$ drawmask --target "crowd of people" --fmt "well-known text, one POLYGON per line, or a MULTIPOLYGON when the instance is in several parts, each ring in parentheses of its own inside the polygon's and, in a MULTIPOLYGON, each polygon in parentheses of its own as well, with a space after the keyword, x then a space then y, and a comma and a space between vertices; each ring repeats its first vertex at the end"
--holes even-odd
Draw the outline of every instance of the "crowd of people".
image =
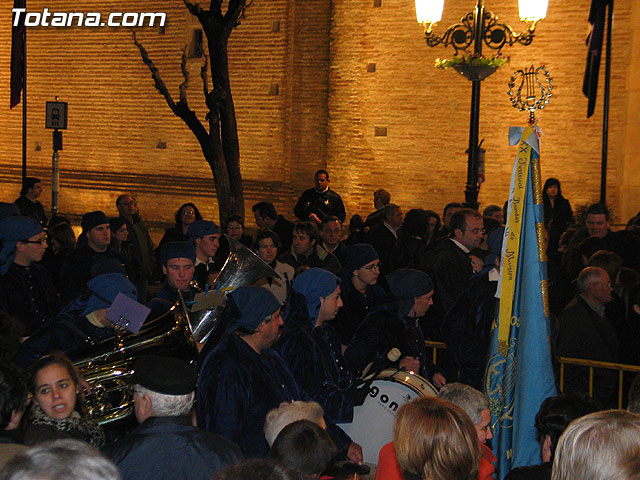
MULTIPOLYGON (((2 407, 4 439, 15 457, 0 478, 28 478, 11 476, 54 455, 84 454, 98 462, 84 467, 108 469, 110 459, 123 479, 200 478, 300 478, 343 475, 345 471, 366 472, 359 438, 351 438, 342 426, 352 422, 355 408, 364 402, 361 378, 391 367, 420 374, 439 391, 438 398, 420 398, 399 408, 391 442, 381 448, 376 479, 493 479, 495 457, 485 443, 491 439, 488 398, 480 392, 495 309, 506 208, 490 204, 481 212, 450 202, 440 216, 432 210, 412 209, 405 213, 382 188, 373 193, 375 211, 365 219, 353 214, 345 236, 346 211, 339 195, 329 187, 329 173, 321 169, 314 175, 315 186, 302 193, 295 207, 296 223, 286 219, 266 200, 251 207, 258 230, 254 239, 245 229, 244 217, 236 215, 223 219, 222 226, 203 218, 194 202, 185 203, 175 211, 175 226, 168 229, 155 247, 131 193, 120 194, 114 203, 119 216, 109 218, 102 210, 84 213, 77 240, 70 222, 60 215, 48 219, 38 199, 43 187, 37 178, 27 178, 18 201, 0 204, 0 327, 2 331, 2 407), (137 429, 107 435, 89 416, 84 401, 90 389, 70 359, 86 358, 132 323, 154 322, 173 310, 179 301, 194 313, 219 286, 217 280, 230 253, 249 248, 274 273, 227 292, 218 320, 195 351, 179 356, 137 355, 131 380, 137 429), (447 351, 435 365, 425 346, 425 339, 446 341, 447 351), (127 301, 148 306, 144 313, 112 313, 127 301), (63 439, 77 439, 101 450, 101 454, 63 439), (36 443, 46 450, 23 450, 36 443)), ((575 216, 556 179, 550 178, 543 187, 553 347, 556 355, 640 365, 635 339, 640 331, 640 216, 633 217, 622 231, 610 230, 611 215, 604 204, 595 204, 575 216)), ((543 463, 534 472, 515 469, 509 478, 552 478, 571 478, 572 464, 559 462, 557 452, 570 449, 609 421, 635 432, 639 425, 634 415, 601 411, 565 445, 560 437, 568 422, 615 403, 618 377, 600 368, 593 374, 593 399, 569 396, 589 392, 587 369, 566 367, 563 388, 566 395, 545 401, 536 419, 543 463), (545 427, 545 415, 563 416, 562 426, 545 427), (573 411, 557 413, 568 402, 573 411)), ((633 386, 629 396, 640 394, 633 386)))

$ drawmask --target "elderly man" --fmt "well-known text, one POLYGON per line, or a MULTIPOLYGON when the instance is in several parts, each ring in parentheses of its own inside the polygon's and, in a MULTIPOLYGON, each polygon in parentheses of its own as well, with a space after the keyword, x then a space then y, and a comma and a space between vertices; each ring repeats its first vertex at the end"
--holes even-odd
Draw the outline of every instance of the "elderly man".
POLYGON ((380 274, 380 262, 378 254, 372 246, 367 244, 353 244, 347 250, 344 268, 340 271, 341 280, 341 298, 344 306, 338 311, 335 319, 330 321, 339 335, 341 344, 349 345, 352 337, 359 325, 369 312, 373 311, 382 305, 386 297, 384 290, 376 284, 380 274))
POLYGON ((329 188, 329 175, 327 171, 321 169, 316 172, 314 176, 315 187, 307 190, 301 195, 294 209, 294 214, 302 221, 311 221, 318 224, 327 216, 333 215, 339 218, 341 222, 345 221, 346 215, 344 206, 341 197, 329 188))
POLYGON ((194 273, 194 263, 196 258, 194 249, 192 245, 186 242, 170 242, 162 245, 160 258, 165 279, 164 285, 158 293, 147 305, 151 310, 151 318, 155 318, 164 314, 177 302, 179 298, 178 291, 180 291, 185 301, 192 301, 194 297, 194 290, 191 285, 194 273))
POLYGON ((391 197, 390 193, 383 189, 377 189, 373 194, 373 199, 375 211, 367 216, 365 222, 365 227, 371 228, 376 225, 383 221, 383 213, 384 207, 390 203, 391 197))
MULTIPOLYGON (((597 267, 587 267, 580 272, 577 279, 578 294, 565 308, 559 318, 556 352, 559 356, 609 362, 616 362, 618 358, 618 339, 614 329, 605 313, 605 304, 611 300, 612 286, 608 275, 604 269, 597 267)), ((594 369, 593 397, 604 407, 612 405, 617 382, 617 375, 615 371, 599 369, 594 369)), ((573 366, 566 366, 564 377, 564 392, 588 392, 589 373, 585 367, 573 366)))
POLYGON ((322 221, 320 225, 320 236, 322 240, 321 245, 326 251, 331 253, 336 256, 336 257, 342 265, 345 259, 347 247, 342 241, 342 223, 336 216, 327 216, 322 221))
POLYGON ((198 287, 204 290, 215 282, 222 266, 214 258, 219 247, 220 231, 218 225, 211 221, 199 220, 190 225, 187 232, 195 249, 196 260, 195 263, 195 277, 198 287))
POLYGON ((47 247, 47 240, 46 235, 38 221, 32 218, 20 216, 11 216, 0 221, 0 311, 13 315, 21 324, 23 328, 22 335, 29 336, 40 326, 51 319, 59 310, 55 289, 49 272, 43 267, 37 264, 42 258, 47 247))
POLYGON ((83 215, 81 221, 82 235, 79 239, 77 248, 62 265, 60 273, 60 283, 62 302, 67 302, 84 292, 86 283, 97 274, 117 271, 124 274, 123 259, 119 253, 110 247, 111 235, 108 217, 101 211, 93 211, 83 215), (86 243, 83 243, 82 237, 86 238, 86 243), (106 265, 108 271, 103 271, 106 265))
POLYGON ((424 272, 408 269, 399 269, 386 277, 395 301, 395 308, 382 309, 369 314, 356 330, 350 345, 345 352, 345 358, 353 374, 362 372, 369 362, 385 362, 387 353, 393 348, 399 349, 402 355, 398 364, 399 368, 416 372, 433 383, 438 388, 446 384, 446 379, 430 360, 426 350, 424 339, 419 322, 432 304, 433 284, 430 277, 424 272))
MULTIPOLYGON (((292 285, 294 294, 285 308, 285 328, 284 333, 278 344, 278 348, 298 383, 312 399, 321 405, 329 422, 336 423, 350 423, 353 419, 353 401, 351 389, 353 378, 346 366, 341 350, 339 337, 328 321, 334 319, 342 304, 340 296, 340 279, 328 271, 318 268, 313 268, 304 272, 294 279, 292 285)), ((337 446, 341 450, 347 450, 347 457, 358 463, 362 463, 362 449, 341 430, 335 429, 332 433, 337 446)))
POLYGON ((264 434, 264 424, 267 413, 282 402, 304 399, 303 394, 282 357, 272 347, 280 336, 283 322, 280 312, 280 304, 270 292, 260 286, 237 287, 228 296, 227 305, 220 320, 228 325, 228 334, 204 359, 200 372, 200 381, 197 391, 197 413, 198 425, 205 430, 223 435, 240 446, 243 453, 250 457, 263 456, 269 451, 264 434))
POLYGON ((340 262, 334 255, 328 252, 318 244, 319 236, 317 227, 311 222, 299 222, 294 226, 293 239, 293 245, 291 251, 283 253, 278 259, 282 262, 291 265, 296 272, 302 267, 319 267, 334 273, 338 272, 340 268, 340 262))
POLYGON ((273 443, 282 429, 293 422, 300 420, 307 420, 313 422, 326 429, 326 423, 324 419, 324 412, 321 406, 317 402, 309 401, 295 401, 291 402, 282 402, 279 407, 270 411, 267 415, 264 428, 266 439, 270 448, 273 443))
POLYGON ((121 480, 115 465, 96 449, 87 443, 82 441, 69 438, 43 442, 31 447, 15 457, 3 468, 1 476, 3 480, 55 480, 59 479, 74 480, 121 480))
POLYGON ((495 469, 493 463, 496 462, 496 458, 489 447, 486 446, 486 441, 494 437, 491 428, 491 413, 489 409, 489 401, 486 395, 475 389, 467 385, 459 383, 453 383, 443 386, 439 393, 438 397, 454 404, 463 409, 470 417, 476 428, 479 442, 481 446, 481 455, 479 465, 478 480, 492 480, 495 469))
POLYGON ((589 414, 576 420, 570 424, 560 438, 553 464, 551 480, 569 480, 580 479, 599 480, 622 479, 636 479, 640 470, 640 416, 629 412, 617 410, 608 410, 589 414))
POLYGON ((209 480, 216 471, 227 465, 238 463, 243 457, 237 446, 225 438, 193 427, 188 416, 193 406, 197 375, 195 369, 179 360, 160 356, 142 356, 134 364, 134 405, 136 418, 140 424, 132 433, 120 441, 105 447, 104 451, 117 465, 123 480, 181 480, 209 480))
POLYGON ((128 241, 132 247, 131 251, 132 257, 136 260, 133 264, 135 276, 135 283, 138 293, 138 300, 142 303, 147 302, 147 289, 149 282, 152 278, 154 271, 154 264, 155 260, 154 249, 150 236, 144 224, 141 220, 137 203, 134 197, 131 194, 127 193, 118 196, 116 200, 116 205, 120 218, 125 220, 129 234, 128 241))

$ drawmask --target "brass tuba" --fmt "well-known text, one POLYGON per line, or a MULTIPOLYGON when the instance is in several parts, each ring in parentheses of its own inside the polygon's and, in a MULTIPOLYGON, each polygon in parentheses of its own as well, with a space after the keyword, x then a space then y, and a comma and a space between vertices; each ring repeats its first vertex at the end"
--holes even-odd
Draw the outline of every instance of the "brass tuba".
MULTIPOLYGON (((95 346, 90 356, 76 361, 75 364, 81 374, 91 387, 91 392, 85 400, 90 418, 100 424, 105 425, 124 419, 133 412, 133 393, 131 389, 131 377, 133 373, 133 363, 137 355, 151 353, 178 357, 188 361, 195 361, 198 353, 197 343, 203 344, 214 331, 225 329, 218 321, 224 306, 220 305, 195 312, 189 312, 181 294, 179 299, 168 312, 157 318, 145 322, 138 334, 132 334, 126 330, 116 329, 116 336, 95 346)), ((227 237, 231 250, 213 288, 220 293, 226 293, 240 286, 251 285, 264 276, 279 278, 278 274, 253 252, 238 242, 227 237)), ((216 332, 216 338, 219 338, 222 332, 216 332)))
POLYGON ((108 424, 124 418, 132 413, 133 401, 133 393, 130 387, 130 379, 133 373, 133 363, 137 355, 150 353, 175 356, 189 362, 197 358, 197 349, 188 325, 186 308, 183 301, 178 300, 167 313, 153 320, 146 322, 138 334, 132 334, 124 330, 116 329, 116 336, 97 345, 91 356, 75 362, 76 367, 91 387, 91 392, 86 399, 86 405, 90 418, 100 424, 108 424))

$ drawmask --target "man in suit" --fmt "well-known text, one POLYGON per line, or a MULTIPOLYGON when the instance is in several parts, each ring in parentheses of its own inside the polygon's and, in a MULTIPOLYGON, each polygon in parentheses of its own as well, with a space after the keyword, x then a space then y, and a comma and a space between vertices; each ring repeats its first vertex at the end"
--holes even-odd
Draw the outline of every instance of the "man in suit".
POLYGON ((400 207, 394 204, 388 204, 383 211, 383 221, 372 228, 365 236, 365 242, 373 246, 379 255, 381 264, 380 269, 381 276, 387 275, 393 271, 392 258, 392 252, 397 243, 398 237, 398 230, 402 224, 403 217, 403 213, 400 207))

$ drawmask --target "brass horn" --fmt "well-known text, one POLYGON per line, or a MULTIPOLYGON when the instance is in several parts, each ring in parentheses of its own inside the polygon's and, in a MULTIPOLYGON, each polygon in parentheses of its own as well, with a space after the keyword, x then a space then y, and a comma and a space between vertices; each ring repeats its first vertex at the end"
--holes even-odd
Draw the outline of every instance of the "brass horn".
MULTIPOLYGON (((198 351, 195 342, 204 343, 219 326, 219 317, 224 305, 189 313, 181 294, 179 299, 168 312, 157 318, 146 321, 139 333, 134 335, 124 330, 117 329, 115 338, 100 343, 92 349, 91 356, 76 361, 75 364, 83 377, 91 386, 91 393, 87 397, 86 402, 90 417, 98 423, 104 425, 123 419, 133 412, 133 393, 130 387, 134 359, 138 354, 151 353, 176 356, 189 361, 196 360, 198 351)), ((238 242, 228 237, 230 252, 213 288, 219 293, 225 293, 241 286, 251 285, 264 276, 279 278, 278 274, 253 252, 238 242)), ((216 332, 216 336, 220 336, 222 332, 216 332)))
MULTIPOLYGON (((278 274, 255 253, 237 241, 227 236, 230 251, 226 261, 215 283, 212 287, 217 293, 227 293, 240 286, 247 286, 253 284, 263 277, 280 278, 278 274)), ((189 324, 195 341, 201 343, 205 343, 212 332, 218 328, 219 318, 225 305, 218 305, 213 308, 189 312, 188 317, 189 324)))
POLYGON ((137 354, 152 353, 175 356, 191 362, 197 357, 197 350, 186 319, 186 309, 179 299, 167 313, 153 320, 146 322, 138 334, 132 334, 122 330, 116 330, 116 336, 97 345, 90 356, 74 363, 82 376, 91 385, 91 392, 85 400, 89 415, 96 422, 103 425, 123 419, 132 413, 133 403, 133 393, 130 387, 130 378, 133 373, 133 363, 137 354))

